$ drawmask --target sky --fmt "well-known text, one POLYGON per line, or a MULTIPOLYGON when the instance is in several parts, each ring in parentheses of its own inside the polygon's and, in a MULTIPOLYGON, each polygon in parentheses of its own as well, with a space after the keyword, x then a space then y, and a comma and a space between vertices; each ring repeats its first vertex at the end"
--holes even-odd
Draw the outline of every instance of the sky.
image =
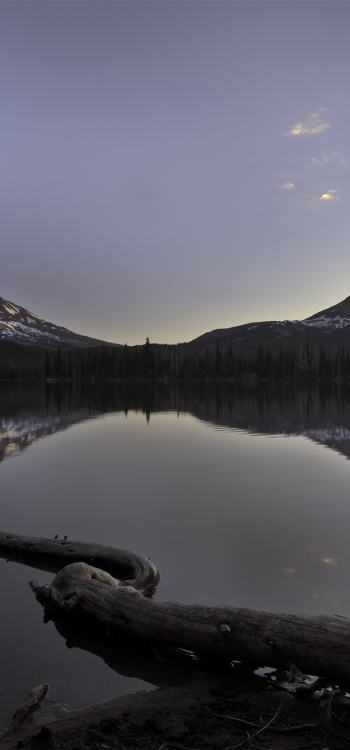
POLYGON ((301 319, 350 295, 350 95, 350 3, 334 1, 276 1, 116 2, 92 1, 2 2, 0 6, 0 295, 30 309, 43 318, 85 334, 121 343, 178 342, 189 340, 206 331, 259 319, 301 319))

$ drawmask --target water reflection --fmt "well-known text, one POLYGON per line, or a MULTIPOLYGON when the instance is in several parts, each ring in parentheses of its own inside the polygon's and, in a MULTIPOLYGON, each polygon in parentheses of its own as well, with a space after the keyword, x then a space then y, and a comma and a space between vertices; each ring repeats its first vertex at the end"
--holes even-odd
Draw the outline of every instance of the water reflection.
POLYGON ((168 687, 184 684, 189 681, 195 670, 204 669, 203 663, 195 660, 190 653, 173 648, 162 647, 150 642, 127 637, 125 633, 115 630, 110 633, 96 622, 65 617, 57 614, 51 617, 56 629, 65 642, 68 649, 78 648, 98 656, 113 670, 119 674, 132 678, 137 678, 157 687, 168 687))
MULTIPOLYGON (((350 455, 350 389, 301 387, 245 389, 223 384, 91 385, 12 385, 3 383, 0 387, 0 529, 27 535, 58 536, 93 541, 130 549, 153 558, 163 577, 156 598, 309 613, 336 613, 350 616, 350 597, 348 588, 350 505, 349 501, 350 455)), ((66 623, 42 625, 39 607, 27 585, 34 572, 19 564, 0 561, 1 640, 0 667, 2 678, 0 716, 8 715, 24 700, 26 692, 37 683, 51 683, 51 697, 76 707, 174 679, 167 667, 164 671, 150 653, 129 649, 127 643, 118 652, 86 630, 68 632, 66 623), (66 650, 64 638, 75 648, 66 650)), ((50 573, 35 574, 41 583, 51 579, 50 573)))
POLYGON ((274 388, 268 386, 244 388, 228 384, 138 384, 130 385, 109 383, 99 384, 50 384, 41 386, 1 383, 0 388, 0 462, 25 450, 39 439, 54 434, 82 421, 110 413, 122 412, 127 416, 130 411, 143 414, 148 423, 152 414, 171 412, 191 414, 198 419, 220 428, 237 429, 260 435, 299 435, 337 451, 350 459, 350 388, 345 386, 325 385, 309 387, 293 386, 274 388))

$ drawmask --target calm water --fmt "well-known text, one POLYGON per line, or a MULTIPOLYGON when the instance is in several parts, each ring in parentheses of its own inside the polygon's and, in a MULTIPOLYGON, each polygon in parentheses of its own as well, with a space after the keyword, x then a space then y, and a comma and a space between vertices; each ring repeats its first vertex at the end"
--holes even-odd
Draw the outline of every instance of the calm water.
MULTIPOLYGON (((0 456, 1 530, 44 536, 62 535, 128 548, 151 557, 163 575, 157 596, 161 599, 178 599, 189 602, 236 605, 308 613, 337 613, 350 616, 349 579, 350 559, 350 393, 288 389, 284 392, 235 390, 232 386, 178 387, 154 386, 127 388, 110 385, 82 389, 58 387, 4 387, 0 388, 0 456)), ((150 653, 124 646, 112 655, 87 634, 59 632, 53 623, 43 624, 42 611, 27 584, 30 579, 49 581, 52 575, 0 559, 0 721, 3 726, 33 684, 49 682, 51 701, 66 701, 70 709, 183 677, 169 672, 150 653)))

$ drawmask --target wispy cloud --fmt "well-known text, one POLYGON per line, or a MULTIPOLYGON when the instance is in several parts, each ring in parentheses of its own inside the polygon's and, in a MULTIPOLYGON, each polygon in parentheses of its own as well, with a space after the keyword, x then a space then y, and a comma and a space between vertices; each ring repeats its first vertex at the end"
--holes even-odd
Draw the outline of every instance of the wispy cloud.
POLYGON ((326 154, 323 154, 312 157, 306 166, 313 166, 336 165, 345 166, 349 164, 349 158, 344 156, 337 150, 334 150, 326 154))
POLYGON ((338 200, 338 194, 337 190, 334 189, 330 189, 319 195, 319 201, 328 202, 338 200))
POLYGON ((330 128, 330 124, 324 119, 324 114, 326 110, 323 108, 319 108, 313 112, 303 121, 298 121, 291 125, 289 127, 285 135, 294 137, 306 135, 312 135, 319 134, 330 128))
POLYGON ((304 196, 310 207, 315 207, 321 204, 326 203, 331 203, 335 202, 339 200, 339 191, 334 188, 330 188, 321 193, 315 194, 307 194, 304 196))
POLYGON ((330 557, 323 557, 325 558, 321 558, 321 562, 326 565, 332 567, 337 565, 337 561, 336 558, 330 557))
POLYGON ((283 569, 283 573, 286 575, 295 575, 297 571, 296 568, 292 567, 287 567, 283 569))
POLYGON ((293 190, 295 187, 295 183, 289 180, 287 180, 282 182, 281 182, 276 185, 277 189, 287 191, 293 190))

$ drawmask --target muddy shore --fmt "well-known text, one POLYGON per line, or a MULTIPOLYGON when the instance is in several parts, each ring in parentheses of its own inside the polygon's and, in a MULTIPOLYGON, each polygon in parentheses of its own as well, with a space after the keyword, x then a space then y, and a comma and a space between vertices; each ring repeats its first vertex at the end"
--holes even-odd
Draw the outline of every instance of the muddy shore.
POLYGON ((264 679, 255 676, 226 678, 198 675, 186 686, 139 693, 123 697, 82 710, 68 713, 66 717, 59 719, 50 719, 48 707, 44 718, 34 720, 11 736, 5 737, 0 741, 0 750, 13 750, 18 747, 27 750, 174 750, 235 750, 241 747, 266 750, 301 750, 309 748, 336 750, 347 750, 350 746, 350 710, 330 699, 326 701, 310 697, 295 697, 284 691, 267 687, 264 679))

